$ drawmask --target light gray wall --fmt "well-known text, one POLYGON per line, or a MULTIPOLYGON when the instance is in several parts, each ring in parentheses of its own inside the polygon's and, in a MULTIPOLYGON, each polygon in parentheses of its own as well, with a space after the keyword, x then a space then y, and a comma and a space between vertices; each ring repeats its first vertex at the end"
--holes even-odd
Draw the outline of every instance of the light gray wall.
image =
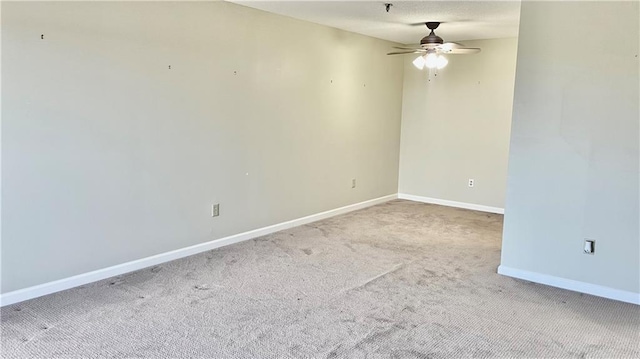
POLYGON ((634 292, 640 292, 639 173, 639 42, 639 2, 523 2, 522 7, 510 154, 502 256, 503 266, 634 292), (584 238, 596 239, 595 256, 583 254, 584 238))
POLYGON ((449 55, 449 66, 430 75, 428 71, 416 69, 412 63, 416 56, 406 56, 404 78, 399 193, 504 208, 511 117, 517 48, 517 38, 487 40, 463 41, 466 46, 482 48, 481 53, 472 55, 449 55), (473 188, 468 187, 469 178, 476 180, 473 188))
POLYGON ((403 59, 385 56, 391 43, 222 2, 82 2, 20 3, 2 2, 2 293, 94 270, 397 192, 403 59), (221 203, 221 217, 210 218, 210 204, 221 203), (357 178, 357 189, 351 189, 351 178, 357 178))

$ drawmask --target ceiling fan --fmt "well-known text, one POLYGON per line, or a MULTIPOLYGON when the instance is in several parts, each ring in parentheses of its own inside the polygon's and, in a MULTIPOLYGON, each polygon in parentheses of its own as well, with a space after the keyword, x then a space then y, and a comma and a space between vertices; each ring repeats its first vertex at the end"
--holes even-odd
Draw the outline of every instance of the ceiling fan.
POLYGON ((435 68, 439 69, 443 68, 448 64, 448 60, 442 54, 474 54, 480 52, 481 48, 469 48, 465 47, 461 44, 453 42, 446 42, 440 37, 435 34, 434 30, 438 28, 441 22, 426 22, 425 24, 430 31, 430 34, 421 39, 419 46, 409 47, 393 47, 404 51, 391 52, 386 55, 417 54, 422 54, 412 62, 419 69, 428 68, 430 69, 435 68))

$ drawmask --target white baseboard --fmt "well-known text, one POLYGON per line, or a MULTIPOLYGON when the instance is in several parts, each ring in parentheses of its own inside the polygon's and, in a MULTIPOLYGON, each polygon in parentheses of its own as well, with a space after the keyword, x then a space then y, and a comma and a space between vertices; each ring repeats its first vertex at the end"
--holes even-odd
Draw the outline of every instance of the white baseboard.
POLYGON ((283 230, 317 221, 389 201, 397 198, 397 194, 393 194, 311 215, 285 222, 233 235, 203 243, 140 259, 86 273, 10 292, 0 295, 0 307, 16 303, 72 288, 145 268, 196 254, 232 244, 252 239, 283 230))
POLYGON ((434 204, 452 207, 461 208, 491 213, 504 214, 504 208, 493 207, 475 204, 453 201, 419 196, 407 194, 399 193, 397 198, 408 200, 425 203, 434 204))
POLYGON ((640 305, 640 293, 636 293, 588 283, 553 276, 504 266, 500 265, 497 272, 502 275, 560 288, 610 299, 640 305))

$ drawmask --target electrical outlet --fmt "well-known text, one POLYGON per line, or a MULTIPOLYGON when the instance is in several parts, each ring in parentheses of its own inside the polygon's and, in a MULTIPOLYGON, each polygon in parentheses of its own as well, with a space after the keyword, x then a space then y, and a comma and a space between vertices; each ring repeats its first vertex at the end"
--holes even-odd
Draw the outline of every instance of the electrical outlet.
POLYGON ((584 246, 584 253, 592 255, 595 254, 595 240, 585 239, 584 246))
POLYGON ((473 186, 474 188, 474 179, 469 179, 468 182, 468 187, 472 188, 473 186))
POLYGON ((219 204, 212 204, 211 209, 211 215, 212 217, 216 217, 219 216, 219 204))
POLYGON ((356 179, 354 179, 356 178, 352 179, 351 186, 351 188, 356 188, 356 179))

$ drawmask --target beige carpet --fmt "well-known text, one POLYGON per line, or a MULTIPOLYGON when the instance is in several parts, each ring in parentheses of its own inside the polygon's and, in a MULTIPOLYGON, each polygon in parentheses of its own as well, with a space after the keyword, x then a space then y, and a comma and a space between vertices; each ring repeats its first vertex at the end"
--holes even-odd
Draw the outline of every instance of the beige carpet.
POLYGON ((521 281, 495 274, 500 258, 502 216, 398 200, 141 271, 4 308, 1 314, 3 358, 105 357, 192 358, 420 358, 496 357, 603 358, 640 357, 640 307, 521 281))

